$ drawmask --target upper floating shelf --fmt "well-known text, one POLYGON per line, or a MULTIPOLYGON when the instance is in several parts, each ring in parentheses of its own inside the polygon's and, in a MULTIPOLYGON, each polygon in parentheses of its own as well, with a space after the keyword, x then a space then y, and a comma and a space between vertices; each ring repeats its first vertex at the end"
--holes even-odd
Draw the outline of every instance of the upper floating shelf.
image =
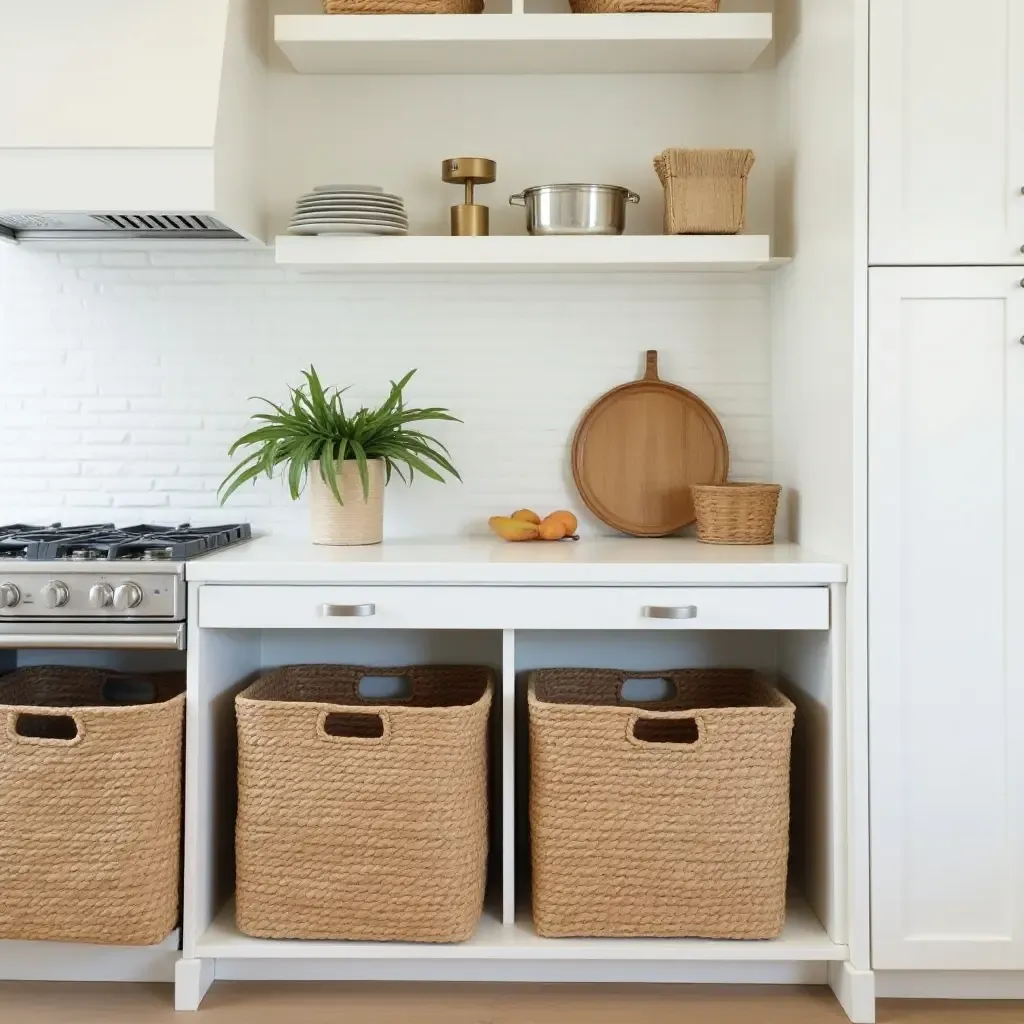
POLYGON ((757 235, 707 236, 624 235, 620 236, 555 236, 541 237, 513 236, 454 237, 446 236, 352 237, 321 236, 317 237, 280 236, 276 240, 276 263, 308 271, 364 271, 585 272, 745 272, 777 269, 790 261, 770 256, 770 237, 757 235))
POLYGON ((297 71, 310 74, 503 74, 733 72, 748 71, 772 40, 772 14, 646 14, 633 14, 357 15, 278 15, 275 19, 275 40, 297 71))

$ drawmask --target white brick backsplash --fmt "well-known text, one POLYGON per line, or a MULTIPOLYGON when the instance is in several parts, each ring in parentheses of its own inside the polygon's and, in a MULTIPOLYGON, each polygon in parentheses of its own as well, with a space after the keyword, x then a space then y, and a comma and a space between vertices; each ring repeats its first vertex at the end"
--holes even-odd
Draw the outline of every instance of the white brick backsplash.
MULTIPOLYGON (((574 489, 567 455, 581 412, 605 390, 641 375, 645 348, 659 349, 661 375, 697 392, 720 415, 730 442, 733 478, 771 478, 770 283, 764 277, 572 276, 377 277, 306 275, 276 268, 269 253, 171 251, 48 254, 0 248, 0 510, 0 520, 91 522, 101 507, 118 520, 250 521, 259 529, 305 534, 306 502, 291 503, 284 482, 261 479, 219 507, 217 488, 231 467, 226 448, 247 428, 254 394, 280 401, 311 362, 330 383, 352 384, 346 403, 378 402, 389 381, 418 366, 409 394, 410 403, 447 405, 465 424, 442 424, 435 433, 450 446, 464 483, 418 480, 411 490, 396 481, 387 494, 387 534, 395 536, 480 533, 488 515, 523 506, 584 508, 574 489)), ((584 531, 608 531, 583 514, 584 531)))

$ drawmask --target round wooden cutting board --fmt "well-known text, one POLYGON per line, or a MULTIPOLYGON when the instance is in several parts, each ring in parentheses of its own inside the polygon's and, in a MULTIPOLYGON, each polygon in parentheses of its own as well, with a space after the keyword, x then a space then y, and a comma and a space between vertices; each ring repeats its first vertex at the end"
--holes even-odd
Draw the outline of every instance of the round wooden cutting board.
POLYGON ((664 536, 675 532, 695 521, 690 485, 725 483, 728 472, 728 445, 721 424, 710 408, 695 394, 658 378, 657 351, 647 351, 646 373, 641 381, 625 384, 606 393, 589 408, 576 431, 572 451, 573 476, 586 507, 603 522, 633 536, 664 536))

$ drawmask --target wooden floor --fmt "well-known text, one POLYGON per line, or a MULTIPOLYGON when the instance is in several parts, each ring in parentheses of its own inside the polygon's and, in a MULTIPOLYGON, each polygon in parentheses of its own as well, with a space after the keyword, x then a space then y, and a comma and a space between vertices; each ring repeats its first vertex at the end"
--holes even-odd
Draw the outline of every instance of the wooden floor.
MULTIPOLYGON (((189 1024, 414 1024, 786 1024, 841 1024, 847 1020, 827 988, 721 988, 692 986, 438 985, 223 983, 216 984, 205 1000, 199 1017, 174 1013, 170 985, 0 983, 0 1020, 5 1024, 189 1024)), ((878 1024, 1023 1024, 1024 1004, 888 1001, 879 1003, 878 1024)))

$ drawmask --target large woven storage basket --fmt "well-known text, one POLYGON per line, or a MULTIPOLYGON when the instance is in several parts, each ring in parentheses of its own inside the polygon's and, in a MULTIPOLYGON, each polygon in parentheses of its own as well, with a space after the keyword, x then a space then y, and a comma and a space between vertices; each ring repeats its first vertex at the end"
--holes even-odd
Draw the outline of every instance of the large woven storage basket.
POLYGON ((570 0, 570 6, 573 13, 638 13, 646 12, 669 13, 683 12, 688 13, 701 13, 718 12, 721 0, 570 0))
POLYGON ((665 192, 664 229, 666 234, 736 234, 743 231, 746 223, 747 177, 756 159, 752 151, 741 149, 668 149, 654 158, 654 166, 665 192))
POLYGON ((183 674, 125 675, 102 670, 65 667, 30 667, 0 677, 0 713, 5 721, 0 749, 0 938, 126 945, 151 945, 163 941, 178 923, 180 890, 181 794, 184 680, 183 674))
POLYGON ((794 705, 756 673, 743 670, 690 670, 644 673, 583 669, 556 669, 531 673, 528 691, 530 734, 530 810, 533 874, 533 917, 538 933, 545 936, 649 936, 751 939, 777 937, 784 922, 788 845, 790 748, 794 705), (676 691, 669 700, 641 704, 624 701, 620 695, 626 678, 665 678, 676 691))
POLYGON ((487 855, 487 726, 493 688, 491 671, 476 667, 365 668, 330 664, 283 667, 264 676, 236 697, 238 733, 238 807, 236 833, 236 913, 239 930, 256 937, 456 942, 472 936, 482 911, 487 855), (410 698, 360 700, 360 681, 366 677, 407 677, 411 686, 410 698))
POLYGON ((421 14, 475 14, 482 13, 484 8, 484 0, 322 0, 325 14, 356 15, 421 14))

